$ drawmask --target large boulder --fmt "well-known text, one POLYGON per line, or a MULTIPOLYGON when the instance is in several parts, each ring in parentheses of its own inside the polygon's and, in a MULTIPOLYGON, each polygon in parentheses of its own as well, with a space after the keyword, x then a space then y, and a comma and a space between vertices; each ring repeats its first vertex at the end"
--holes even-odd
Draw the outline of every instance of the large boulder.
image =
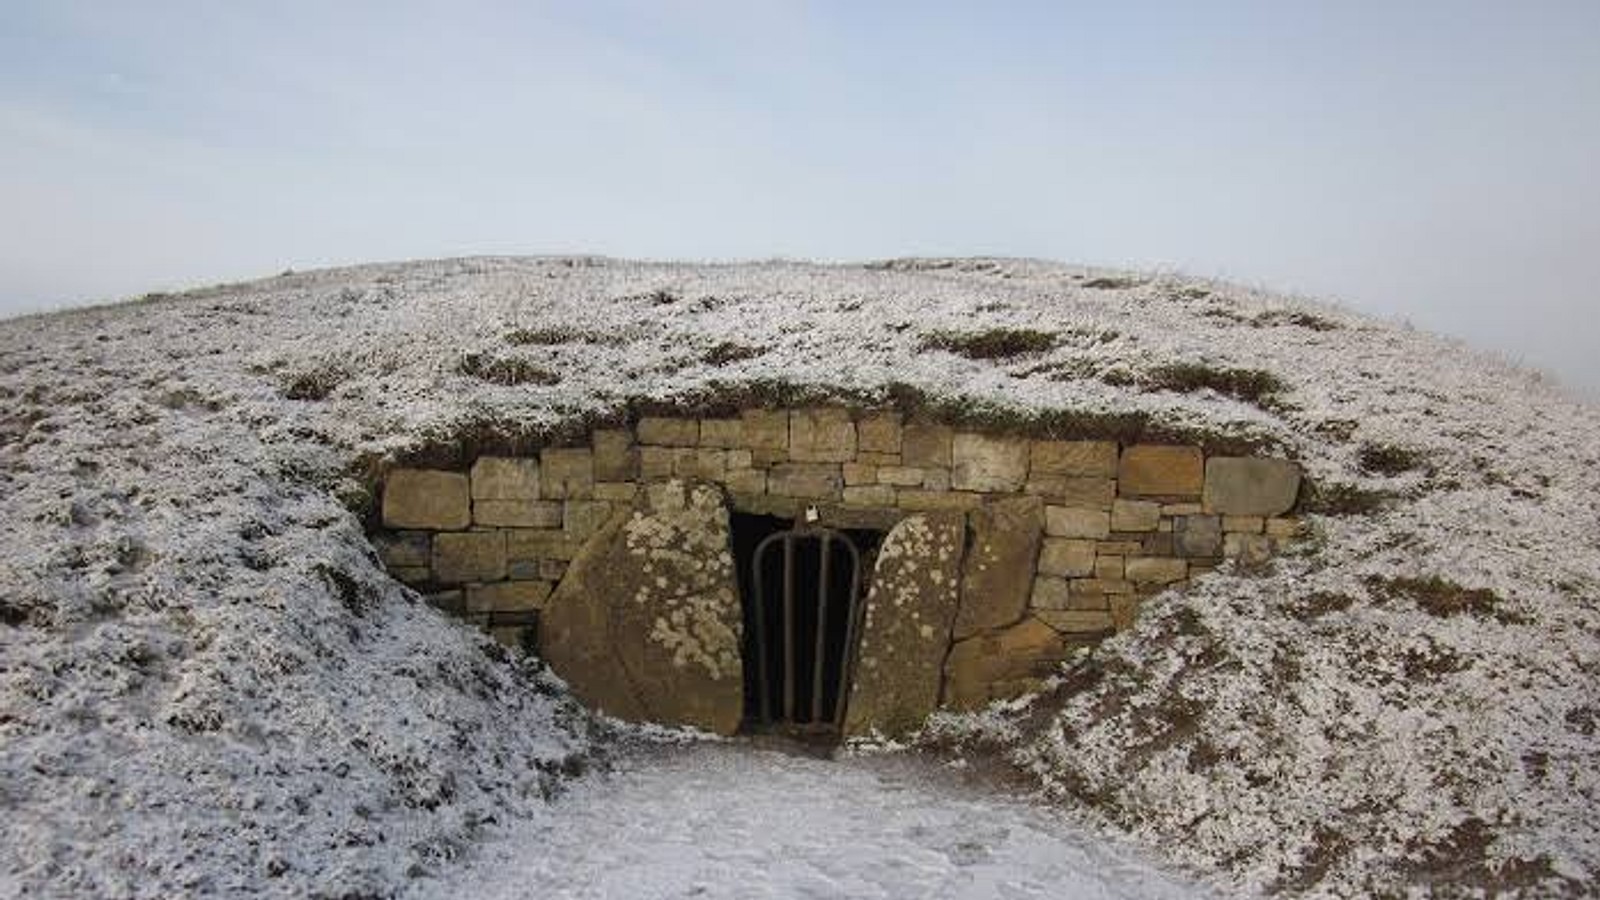
POLYGON ((649 486, 642 508, 617 514, 593 535, 571 563, 558 589, 546 603, 540 629, 541 654, 587 704, 623 719, 692 726, 723 735, 736 732, 744 709, 741 652, 742 615, 730 546, 729 519, 720 491, 709 485, 672 481, 649 486))
POLYGON ((1044 524, 1044 504, 1038 497, 1014 497, 995 500, 972 512, 969 518, 972 532, 971 548, 963 565, 960 606, 956 616, 953 633, 958 640, 978 633, 1013 624, 1023 617, 1028 602, 1044 524))
POLYGON ((858 650, 858 658, 845 723, 846 735, 901 735, 917 729, 938 703, 942 668, 958 603, 965 523, 961 513, 921 513, 902 520, 887 533, 875 563, 858 650))

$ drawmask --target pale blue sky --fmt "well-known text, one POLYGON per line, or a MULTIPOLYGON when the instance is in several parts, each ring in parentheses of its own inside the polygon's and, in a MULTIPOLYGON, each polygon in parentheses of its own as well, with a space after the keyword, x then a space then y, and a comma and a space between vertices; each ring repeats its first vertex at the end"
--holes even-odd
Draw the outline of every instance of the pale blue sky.
POLYGON ((868 3, 738 2, 392 3, 0 1, 0 315, 327 264, 479 253, 594 252, 628 256, 865 258, 911 254, 1001 254, 1182 270, 1343 300, 1358 308, 1460 336, 1599 392, 1600 388, 1600 2, 868 3))

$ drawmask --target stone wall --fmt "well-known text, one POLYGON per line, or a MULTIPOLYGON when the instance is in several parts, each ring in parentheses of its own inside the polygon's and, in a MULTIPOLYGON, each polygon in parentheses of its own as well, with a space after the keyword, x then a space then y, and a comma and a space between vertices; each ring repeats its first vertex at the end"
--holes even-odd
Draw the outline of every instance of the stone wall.
MULTIPOLYGON (((886 530, 914 516, 966 523, 954 612, 933 639, 945 658, 938 684, 889 691, 883 670, 896 648, 863 649, 856 693, 922 696, 927 709, 896 708, 896 729, 930 711, 934 703, 966 710, 1031 689, 1073 650, 1129 626, 1142 599, 1185 583, 1231 557, 1246 565, 1262 564, 1299 527, 1291 515, 1301 483, 1298 467, 1285 460, 1205 455, 1199 447, 1045 440, 961 430, 930 421, 905 421, 898 413, 818 408, 789 410, 751 409, 736 418, 643 418, 634 427, 596 430, 588 446, 551 448, 525 458, 481 457, 465 472, 395 468, 383 484, 380 553, 395 575, 428 594, 435 604, 477 622, 508 643, 522 641, 573 562, 613 522, 652 513, 646 486, 676 482, 717 488, 729 509, 786 517, 813 514, 821 525, 886 530)), ((894 610, 868 609, 869 617, 893 616, 894 610)), ((672 718, 659 704, 650 715, 672 718)))

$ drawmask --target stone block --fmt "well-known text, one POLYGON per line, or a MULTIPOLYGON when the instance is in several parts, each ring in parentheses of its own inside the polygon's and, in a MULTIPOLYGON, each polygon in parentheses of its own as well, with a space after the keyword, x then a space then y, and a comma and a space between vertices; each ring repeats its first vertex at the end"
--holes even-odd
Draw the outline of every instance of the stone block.
POLYGON ((388 570, 393 577, 406 584, 414 586, 429 583, 432 579, 432 570, 426 565, 420 566, 391 566, 388 570))
POLYGON ((1042 440, 1032 442, 1030 462, 1031 478, 1042 474, 1109 478, 1114 477, 1117 471, 1118 449, 1116 442, 1102 441, 1057 441, 1042 440))
POLYGON ((569 535, 563 530, 510 529, 504 532, 507 558, 513 561, 537 561, 547 559, 572 560, 578 553, 584 542, 569 535))
POLYGON ((1162 512, 1160 504, 1151 502, 1116 499, 1112 506, 1111 527, 1114 532, 1148 532, 1157 530, 1162 512))
POLYGON ((827 499, 839 497, 842 487, 842 473, 838 464, 801 463, 779 463, 772 467, 768 475, 767 492, 781 496, 814 499, 827 499))
POLYGON ((891 485, 871 485, 844 487, 842 494, 843 501, 846 505, 855 506, 878 506, 891 507, 896 505, 896 491, 891 485))
POLYGON ((1257 516, 1225 516, 1223 518, 1223 528, 1225 532, 1232 532, 1252 534, 1259 534, 1264 531, 1265 519, 1257 516))
POLYGON ((1214 457, 1206 462, 1202 503, 1207 512, 1233 516, 1250 516, 1269 517, 1281 515, 1294 507, 1300 488, 1301 475, 1299 466, 1286 460, 1242 457, 1214 457))
POLYGON ((639 477, 639 448, 634 444, 631 432, 624 429, 605 429, 594 432, 593 439, 594 463, 594 477, 601 482, 620 482, 631 481, 639 477))
POLYGON ((1007 497, 993 500, 972 511, 968 518, 969 529, 968 548, 962 569, 961 598, 953 633, 956 639, 1016 623, 1022 618, 1028 604, 1034 567, 1043 530, 1043 503, 1034 497, 1007 497))
POLYGON ((1103 581, 1121 581, 1124 577, 1124 557, 1119 555, 1101 555, 1096 558, 1094 568, 1094 578, 1103 581))
POLYGON ((691 448, 676 448, 645 446, 638 449, 640 464, 640 476, 643 480, 650 481, 664 480, 673 477, 675 472, 684 464, 679 461, 691 457, 695 451, 691 448))
POLYGON ((796 462, 846 462, 855 459, 857 445, 856 427, 847 410, 835 408, 818 408, 791 411, 789 423, 789 458, 796 462))
POLYGON ((562 504, 558 501, 534 501, 480 500, 473 503, 474 522, 479 525, 502 527, 559 528, 562 524, 562 504))
POLYGON ((1101 540, 1110 536, 1110 514, 1103 510, 1072 507, 1046 506, 1046 533, 1054 537, 1062 537, 1101 540))
POLYGON ((742 438, 745 446, 754 449, 778 451, 786 451, 789 445, 789 413, 783 410, 749 409, 741 412, 742 430, 742 438))
POLYGON ((1092 575, 1097 554, 1095 542, 1088 540, 1045 538, 1042 544, 1038 564, 1038 571, 1042 574, 1063 577, 1084 577, 1092 575))
POLYGON ((436 535, 433 542, 432 567, 437 581, 448 584, 471 582, 496 581, 505 578, 507 562, 507 540, 505 532, 495 531, 450 533, 436 535))
POLYGON ((1223 549, 1223 534, 1220 517, 1207 515, 1186 515, 1174 518, 1173 542, 1175 555, 1188 558, 1199 557, 1203 558, 1220 556, 1223 549))
POLYGON ((744 434, 744 424, 742 419, 702 419, 699 424, 699 446, 728 449, 745 447, 744 434))
POLYGON ((1035 616, 1059 634, 1104 636, 1115 631, 1115 623, 1109 610, 1103 611, 1073 610, 1041 610, 1036 612, 1035 616))
POLYGON ((1126 631, 1132 627, 1136 619, 1140 600, 1134 595, 1113 595, 1108 598, 1114 626, 1118 632, 1126 631))
POLYGON ((385 527, 439 530, 455 530, 467 528, 471 520, 468 477, 461 473, 433 470, 395 469, 388 475, 383 487, 382 518, 385 527))
POLYGON ((761 494, 767 492, 767 472, 763 469, 741 468, 743 469, 731 469, 727 472, 724 483, 733 494, 761 494))
POLYGON ((754 448, 750 450, 753 468, 766 468, 789 460, 787 448, 773 449, 754 448))
POLYGON ((1176 544, 1172 530, 1172 521, 1168 520, 1160 523, 1165 530, 1152 533, 1146 533, 1140 543, 1140 554, 1147 556, 1159 556, 1170 557, 1176 555, 1176 544))
POLYGON ((982 496, 976 493, 909 489, 899 489, 897 496, 897 504, 900 508, 910 511, 964 511, 974 509, 982 503, 982 496))
POLYGON ((1243 567, 1252 568, 1264 565, 1272 558, 1274 547, 1272 539, 1262 535, 1230 533, 1226 535, 1223 552, 1224 557, 1235 560, 1243 567))
POLYGON ((917 487, 923 485, 926 473, 923 469, 915 467, 897 466, 883 466, 876 469, 878 483, 904 487, 917 487))
POLYGON ((1125 560, 1125 576, 1127 580, 1136 584, 1167 584, 1184 580, 1188 577, 1188 564, 1185 559, 1156 557, 1130 557, 1125 560))
POLYGON ((1173 517, 1189 515, 1198 515, 1204 512, 1203 506, 1197 502, 1183 502, 1181 503, 1163 503, 1161 507, 1161 513, 1163 517, 1173 517))
POLYGON ((957 490, 988 492, 1005 492, 1020 491, 1027 478, 1028 472, 1029 442, 1022 438, 995 436, 962 432, 954 435, 952 446, 952 487, 957 490))
POLYGON ((568 536, 577 539, 586 538, 599 530, 609 518, 613 509, 611 504, 602 501, 570 500, 565 503, 563 527, 568 536))
POLYGON ((524 501, 537 500, 540 496, 540 472, 537 458, 494 457, 484 456, 475 461, 470 472, 472 500, 503 500, 524 501))
POLYGON ((753 451, 742 448, 733 448, 726 451, 728 469, 741 468, 750 468, 755 465, 753 451))
POLYGON ((699 448, 691 450, 684 450, 675 455, 673 473, 675 477, 697 480, 719 482, 724 480, 727 472, 727 457, 728 451, 714 448, 699 448))
POLYGON ((563 577, 570 564, 566 561, 553 559, 547 559, 538 561, 538 579, 557 582, 563 577))
POLYGON ((1264 531, 1267 536, 1279 540, 1289 540, 1299 536, 1303 525, 1298 518, 1290 518, 1271 518, 1266 521, 1264 531))
POLYGON ((1149 445, 1134 445, 1121 452, 1118 472, 1119 492, 1124 497, 1164 497, 1176 499, 1199 498, 1203 488, 1205 472, 1205 461, 1200 448, 1191 446, 1149 445))
POLYGON ((952 464, 953 430, 947 426, 929 423, 911 422, 904 425, 902 431, 902 463, 907 466, 927 468, 949 468, 952 464))
POLYGON ((878 479, 878 472, 877 467, 858 463, 845 463, 842 467, 842 472, 845 485, 850 486, 877 484, 878 479))
POLYGON ((1029 605, 1033 610, 1064 610, 1070 607, 1070 592, 1067 581, 1063 578, 1040 575, 1033 579, 1029 605))
POLYGON ((543 577, 540 570, 541 560, 517 560, 508 558, 507 569, 507 578, 513 580, 537 580, 543 577))
POLYGON ((466 589, 466 612, 471 613, 510 610, 528 610, 539 609, 551 592, 552 586, 548 581, 507 581, 490 584, 470 586, 466 589))
POLYGON ((1027 493, 1039 495, 1058 505, 1089 507, 1111 509, 1116 493, 1116 482, 1106 478, 1042 474, 1030 477, 1024 488, 1027 493))
POLYGON ((426 601, 432 606, 440 610, 453 615, 462 615, 465 611, 465 595, 463 590, 447 590, 429 594, 425 596, 426 601))
POLYGON ((638 485, 630 480, 620 482, 596 482, 594 489, 594 499, 615 503, 630 504, 636 499, 638 492, 638 485))
POLYGON ((638 440, 640 444, 650 446, 675 447, 694 447, 700 443, 699 421, 693 418, 643 417, 638 424, 638 440))
POLYGON ((403 531, 397 533, 376 537, 374 542, 385 565, 391 567, 427 567, 431 562, 431 533, 424 531, 403 531))
POLYGON ((543 496, 548 499, 589 499, 592 495, 595 481, 593 453, 590 448, 558 448, 544 450, 541 456, 541 488, 543 496))
POLYGON ((863 416, 857 424, 859 450, 863 452, 891 454, 899 454, 902 449, 902 418, 899 412, 886 411, 870 413, 863 416))
POLYGON ((1032 615, 1001 632, 981 635, 957 642, 951 646, 944 668, 944 706, 960 711, 979 710, 994 699, 1006 699, 1037 685, 1036 676, 1052 674, 1066 657, 1069 646, 1057 632, 1032 615))
POLYGON ((901 466, 903 461, 900 453, 881 453, 858 450, 857 461, 864 464, 878 466, 901 466))
POLYGON ((935 491, 949 491, 952 485, 951 473, 948 468, 925 468, 922 487, 926 490, 935 491))

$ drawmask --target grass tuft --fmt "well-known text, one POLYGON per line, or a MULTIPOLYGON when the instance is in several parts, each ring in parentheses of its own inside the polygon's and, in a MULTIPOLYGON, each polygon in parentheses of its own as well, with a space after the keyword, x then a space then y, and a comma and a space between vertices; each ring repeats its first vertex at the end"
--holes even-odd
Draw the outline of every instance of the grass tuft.
POLYGON ((489 357, 484 354, 472 353, 462 358, 457 368, 459 373, 485 381, 508 386, 531 385, 549 386, 559 383, 561 379, 559 375, 526 360, 513 357, 489 357))
POLYGON ((1009 328, 994 328, 978 331, 935 331, 924 334, 919 347, 923 350, 943 350, 976 360, 1006 359, 1045 352, 1059 345, 1060 337, 1055 333, 1031 329, 1009 328))

